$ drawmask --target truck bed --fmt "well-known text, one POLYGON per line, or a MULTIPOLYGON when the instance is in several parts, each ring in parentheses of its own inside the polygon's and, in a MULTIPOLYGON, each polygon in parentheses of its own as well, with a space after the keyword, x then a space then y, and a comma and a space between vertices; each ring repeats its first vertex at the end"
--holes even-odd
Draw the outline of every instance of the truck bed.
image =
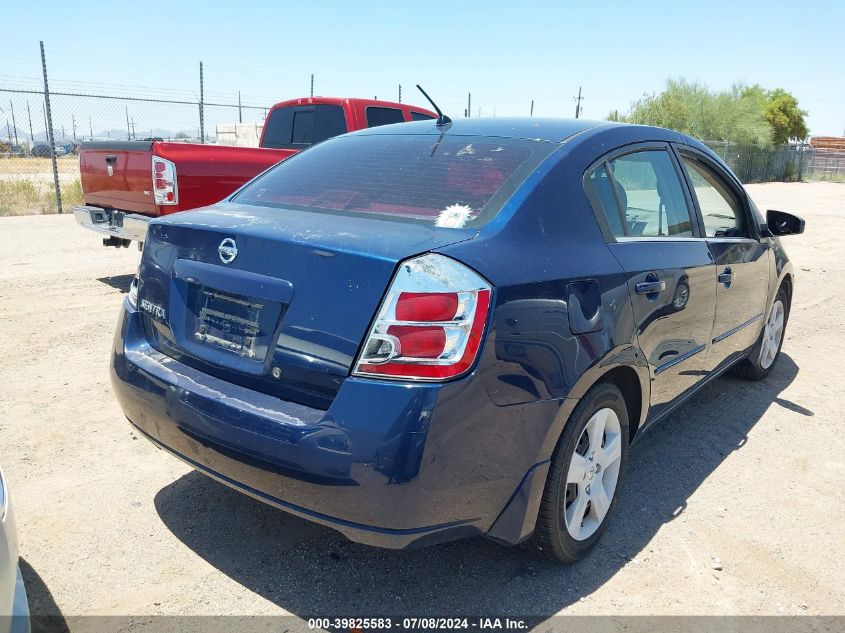
POLYGON ((243 184, 271 166, 295 153, 293 149, 250 148, 157 141, 98 141, 82 143, 80 153, 81 184, 86 205, 151 216, 157 216, 205 206, 222 200, 243 184), (177 204, 155 205, 152 189, 152 156, 168 160, 176 164, 177 204))

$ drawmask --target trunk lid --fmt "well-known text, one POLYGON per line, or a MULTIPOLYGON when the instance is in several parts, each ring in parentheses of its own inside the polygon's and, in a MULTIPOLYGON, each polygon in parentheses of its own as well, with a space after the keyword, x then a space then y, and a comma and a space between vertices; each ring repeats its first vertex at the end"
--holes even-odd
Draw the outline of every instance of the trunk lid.
POLYGON ((156 214, 156 208, 152 194, 152 167, 153 141, 96 141, 82 143, 80 150, 80 162, 81 184, 86 204, 118 209, 146 214, 156 214))
POLYGON ((474 237, 475 230, 438 228, 431 225, 327 213, 224 203, 157 221, 150 225, 141 266, 138 303, 148 341, 160 351, 218 378, 315 408, 327 409, 347 375, 398 263, 405 258, 474 237))

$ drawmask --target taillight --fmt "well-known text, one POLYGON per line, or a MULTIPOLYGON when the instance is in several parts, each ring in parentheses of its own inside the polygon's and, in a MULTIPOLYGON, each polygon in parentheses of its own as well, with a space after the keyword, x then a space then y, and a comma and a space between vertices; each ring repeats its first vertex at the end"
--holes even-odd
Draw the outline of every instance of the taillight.
POLYGON ((428 254, 402 262, 381 306, 358 359, 353 373, 360 376, 373 376, 420 380, 442 380, 457 377, 471 368, 481 346, 491 298, 491 287, 484 279, 467 267, 442 255, 428 254))
POLYGON ((152 175, 154 198, 155 204, 160 205, 175 205, 178 201, 178 195, 175 164, 168 160, 153 155, 152 160, 152 175))
MULTIPOLYGON (((138 289, 139 279, 138 272, 136 272, 131 281, 128 296, 129 303, 132 308, 136 308, 138 300, 138 289)), ((140 272, 140 265, 139 270, 140 272)))

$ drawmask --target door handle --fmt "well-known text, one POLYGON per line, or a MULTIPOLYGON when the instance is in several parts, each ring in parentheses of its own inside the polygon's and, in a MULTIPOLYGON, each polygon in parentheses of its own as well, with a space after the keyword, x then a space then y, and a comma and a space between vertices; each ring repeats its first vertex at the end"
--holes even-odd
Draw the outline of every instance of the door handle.
POLYGON ((635 289, 637 294, 643 294, 645 295, 657 293, 666 289, 666 283, 662 279, 657 281, 652 281, 640 282, 636 284, 635 289))
POLYGON ((724 284, 727 288, 731 284, 732 280, 732 271, 730 267, 727 267, 723 272, 718 275, 718 282, 724 284))

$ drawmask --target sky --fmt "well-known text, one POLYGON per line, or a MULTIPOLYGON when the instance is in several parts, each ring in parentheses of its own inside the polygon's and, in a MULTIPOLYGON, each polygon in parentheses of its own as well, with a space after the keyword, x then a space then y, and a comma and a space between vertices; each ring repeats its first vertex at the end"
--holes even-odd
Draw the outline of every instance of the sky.
MULTIPOLYGON (((309 94, 311 73, 315 74, 315 95, 396 98, 401 83, 404 101, 426 105, 413 86, 419 82, 448 115, 462 116, 472 93, 472 116, 527 116, 533 99, 535 116, 572 117, 579 86, 583 95, 583 117, 603 120, 613 109, 624 113, 642 94, 660 91, 669 77, 699 81, 717 90, 738 82, 783 88, 797 96, 813 135, 845 135, 845 2, 816 0, 803 9, 796 2, 618 2, 610 0, 599 2, 397 2, 257 2, 165 1, 149 3, 30 0, 26 2, 2 2, 5 27, 0 42, 0 88, 41 88, 40 39, 45 43, 51 89, 196 100, 199 92, 199 61, 203 61, 205 101, 236 102, 239 89, 244 103, 262 105, 309 94)), ((169 113, 138 111, 139 124, 164 125, 169 113)), ((70 125, 71 108, 57 106, 57 125, 70 125)), ((109 113, 116 121, 124 106, 109 113)), ((86 115, 74 112, 75 124, 86 115)), ((18 116, 25 103, 14 105, 18 116)), ((183 115, 194 119, 193 107, 183 115)))

